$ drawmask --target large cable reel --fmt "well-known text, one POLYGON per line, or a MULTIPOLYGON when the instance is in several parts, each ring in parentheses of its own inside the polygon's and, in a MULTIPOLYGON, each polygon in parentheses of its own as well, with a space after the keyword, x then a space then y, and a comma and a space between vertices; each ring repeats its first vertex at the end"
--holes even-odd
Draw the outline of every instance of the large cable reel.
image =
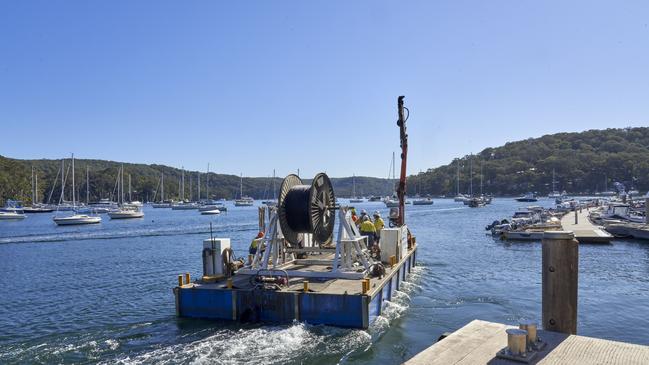
POLYGON ((278 202, 278 214, 281 229, 285 239, 291 244, 299 247, 303 247, 303 234, 308 233, 313 234, 314 241, 320 244, 324 244, 332 242, 335 219, 335 197, 331 181, 325 173, 320 173, 315 176, 310 185, 305 185, 297 175, 292 174, 287 176, 281 184, 278 202))

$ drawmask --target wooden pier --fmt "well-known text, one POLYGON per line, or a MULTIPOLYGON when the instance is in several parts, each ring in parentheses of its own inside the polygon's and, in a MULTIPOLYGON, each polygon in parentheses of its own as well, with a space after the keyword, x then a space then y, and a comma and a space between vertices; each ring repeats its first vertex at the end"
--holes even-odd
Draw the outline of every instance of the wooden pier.
POLYGON ((561 220, 562 230, 574 232, 575 238, 581 243, 609 243, 614 237, 603 229, 595 225, 588 219, 589 209, 582 209, 570 212, 563 216, 561 220), (575 223, 575 213, 577 216, 577 223, 575 223))
MULTIPOLYGON (((406 365, 459 364, 521 365, 526 363, 499 358, 496 356, 499 351, 507 346, 507 335, 505 330, 513 327, 504 324, 475 320, 423 351, 405 363, 406 365)), ((638 345, 542 330, 538 330, 538 337, 548 345, 540 351, 528 364, 569 364, 573 365, 586 364, 616 364, 625 365, 646 364, 649 360, 649 346, 638 345)))

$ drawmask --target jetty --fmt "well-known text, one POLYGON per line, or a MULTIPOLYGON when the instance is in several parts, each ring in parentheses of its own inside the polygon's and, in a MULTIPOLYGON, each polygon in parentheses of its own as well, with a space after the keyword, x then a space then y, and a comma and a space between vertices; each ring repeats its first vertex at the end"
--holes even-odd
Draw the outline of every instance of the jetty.
POLYGON ((610 243, 614 237, 602 228, 593 224, 589 218, 589 208, 577 209, 564 215, 561 220, 561 224, 564 231, 573 231, 575 238, 580 243, 610 243))
POLYGON ((538 338, 548 344, 527 362, 501 358, 496 355, 508 345, 508 334, 505 330, 519 328, 503 324, 478 320, 473 321, 421 352, 405 363, 407 365, 466 364, 514 365, 527 364, 623 364, 628 365, 639 364, 646 364, 649 357, 649 346, 645 346, 543 330, 538 330, 538 338))
POLYGON ((533 321, 521 321, 518 326, 475 320, 449 335, 440 337, 439 341, 404 363, 408 365, 453 364, 487 364, 491 365, 538 364, 618 364, 622 365, 646 364, 649 359, 649 346, 633 344, 581 336, 577 336, 578 283, 579 267, 579 244, 571 231, 550 231, 544 233, 542 245, 541 283, 542 303, 541 329, 537 329, 537 323, 533 321))

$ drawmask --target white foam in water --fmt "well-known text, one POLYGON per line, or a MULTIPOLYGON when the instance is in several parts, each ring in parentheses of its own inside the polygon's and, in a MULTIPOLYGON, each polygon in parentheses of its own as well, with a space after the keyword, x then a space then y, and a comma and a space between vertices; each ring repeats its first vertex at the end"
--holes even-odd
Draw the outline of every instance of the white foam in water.
POLYGON ((347 353, 366 346, 370 343, 370 337, 365 331, 333 328, 324 326, 311 326, 301 323, 297 323, 287 327, 265 327, 235 331, 224 331, 197 341, 169 346, 142 354, 132 358, 119 359, 118 363, 129 364, 190 362, 197 364, 242 364, 279 364, 295 362, 299 363, 311 356, 337 355, 342 357, 347 353))

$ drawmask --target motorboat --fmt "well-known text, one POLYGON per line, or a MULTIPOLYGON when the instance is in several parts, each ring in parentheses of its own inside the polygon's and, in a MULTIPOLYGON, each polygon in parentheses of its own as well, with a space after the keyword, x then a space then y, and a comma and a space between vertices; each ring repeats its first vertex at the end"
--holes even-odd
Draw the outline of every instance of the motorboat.
POLYGON ((154 208, 171 208, 172 206, 172 204, 171 203, 167 203, 161 202, 163 203, 153 203, 150 205, 154 208))
POLYGON ((433 199, 431 198, 419 198, 421 199, 416 199, 411 203, 414 205, 433 205, 434 203, 433 199))
POLYGON ((514 199, 517 201, 520 202, 534 202, 538 201, 538 200, 534 194, 534 193, 529 192, 531 193, 528 193, 523 196, 514 199))
POLYGON ((24 211, 24 207, 23 209, 22 204, 20 201, 12 200, 7 200, 4 207, 0 208, 0 211, 5 212, 9 212, 22 214, 24 211))
POLYGON ((474 197, 470 199, 469 200, 467 205, 472 208, 474 208, 481 207, 486 205, 485 201, 480 197, 474 197))
POLYGON ((87 206, 76 209, 76 213, 83 214, 105 214, 112 210, 111 209, 106 207, 90 205, 91 206, 87 206))
POLYGON ((196 203, 184 202, 179 202, 181 203, 173 204, 171 205, 171 209, 174 210, 192 210, 199 209, 200 205, 196 203))
POLYGON ((384 200, 384 203, 387 208, 398 207, 399 205, 399 200, 391 198, 388 198, 384 200))
POLYGON ((139 209, 130 208, 126 207, 122 207, 122 208, 108 212, 109 217, 112 219, 123 219, 140 218, 144 217, 144 213, 139 209))
POLYGON ((250 197, 245 196, 239 199, 236 199, 234 203, 236 207, 253 206, 254 204, 254 199, 250 197))
POLYGON ((221 213, 219 209, 214 209, 210 210, 205 210, 200 212, 202 216, 203 215, 217 215, 221 213))
POLYGON ((454 199, 455 202, 465 202, 469 200, 471 198, 467 196, 464 195, 464 194, 460 194, 454 197, 454 199))
POLYGON ((371 196, 368 200, 371 202, 377 202, 382 200, 381 196, 371 196))
POLYGON ((0 220, 18 220, 23 219, 27 216, 25 214, 16 212, 12 212, 0 211, 0 220))
POLYGON ((219 212, 226 210, 224 206, 221 204, 210 204, 208 205, 204 205, 198 208, 199 211, 202 212, 206 211, 219 210, 219 212))

